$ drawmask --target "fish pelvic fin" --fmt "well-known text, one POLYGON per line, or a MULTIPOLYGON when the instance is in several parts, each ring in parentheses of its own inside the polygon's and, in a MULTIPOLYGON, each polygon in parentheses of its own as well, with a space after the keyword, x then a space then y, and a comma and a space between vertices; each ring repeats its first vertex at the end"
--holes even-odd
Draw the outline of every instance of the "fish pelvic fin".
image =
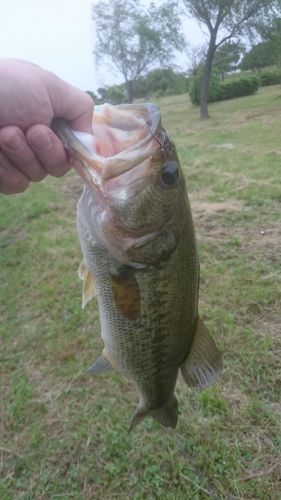
POLYGON ((129 432, 135 428, 146 416, 149 416, 166 427, 176 428, 178 417, 178 402, 174 394, 170 401, 164 406, 160 408, 148 410, 138 407, 135 411, 129 428, 129 432))
POLYGON ((149 413, 145 410, 139 407, 137 407, 133 415, 130 426, 128 430, 129 434, 149 413))
POLYGON ((93 277, 89 270, 88 270, 84 260, 80 263, 78 270, 78 277, 83 281, 82 300, 82 309, 84 309, 87 304, 92 298, 96 296, 96 291, 93 277))
POLYGON ((86 370, 86 373, 102 373, 107 372, 113 370, 113 367, 111 362, 104 353, 94 362, 94 364, 86 370))
POLYGON ((181 373, 187 385, 199 389, 203 389, 216 382, 221 374, 223 367, 222 355, 209 333, 202 320, 198 316, 198 319, 196 331, 192 345, 187 357, 181 367, 181 373))

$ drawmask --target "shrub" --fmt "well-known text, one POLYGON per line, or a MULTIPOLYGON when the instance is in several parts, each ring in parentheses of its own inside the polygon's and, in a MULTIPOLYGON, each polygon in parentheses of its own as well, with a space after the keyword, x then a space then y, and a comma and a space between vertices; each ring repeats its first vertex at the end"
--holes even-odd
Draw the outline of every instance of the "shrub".
POLYGON ((99 95, 98 100, 95 100, 96 104, 110 103, 111 104, 120 104, 125 102, 125 92, 124 85, 112 85, 114 86, 106 87, 101 87, 97 90, 99 95))
POLYGON ((148 73, 145 78, 147 93, 154 94, 160 96, 171 95, 175 95, 185 93, 188 91, 188 79, 184 73, 176 73, 171 69, 165 68, 152 70, 148 73))
MULTIPOLYGON (((256 76, 246 77, 223 82, 223 83, 220 82, 218 77, 216 74, 211 77, 208 94, 208 102, 212 102, 225 100, 254 94, 258 90, 260 83, 260 79, 256 76)), ((191 100, 193 104, 200 104, 200 88, 202 76, 202 70, 200 74, 196 73, 197 74, 193 77, 189 92, 191 100)))
MULTIPOLYGON (((189 87, 189 92, 190 98, 192 103, 199 105, 200 101, 200 89, 203 72, 203 66, 201 65, 197 68, 196 72, 192 78, 189 87)), ((213 102, 219 100, 220 82, 218 74, 215 72, 213 72, 209 83, 208 96, 208 102, 213 102)))
POLYGON ((273 71, 264 71, 259 73, 260 85, 263 86, 278 84, 280 84, 281 82, 281 69, 277 69, 273 71))
POLYGON ((224 82, 220 85, 219 100, 225 100, 243 96, 252 95, 258 90, 260 83, 259 78, 255 76, 246 77, 224 82))

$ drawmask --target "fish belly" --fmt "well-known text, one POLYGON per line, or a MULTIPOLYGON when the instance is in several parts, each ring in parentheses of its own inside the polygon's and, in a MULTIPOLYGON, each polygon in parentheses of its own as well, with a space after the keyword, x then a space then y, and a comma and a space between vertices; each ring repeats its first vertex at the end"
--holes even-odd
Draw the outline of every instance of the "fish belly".
POLYGON ((151 409, 163 406, 173 394, 179 367, 186 357, 192 343, 194 332, 194 325, 197 317, 198 295, 198 265, 195 245, 187 250, 184 238, 168 261, 158 269, 148 270, 135 270, 135 276, 139 288, 141 301, 139 318, 129 320, 120 310, 113 294, 111 276, 117 274, 121 264, 105 250, 94 243, 89 237, 86 230, 78 223, 78 229, 82 250, 87 267, 94 277, 97 294, 101 327, 101 334, 105 347, 105 352, 115 368, 122 373, 136 385, 140 397, 147 408, 151 409))

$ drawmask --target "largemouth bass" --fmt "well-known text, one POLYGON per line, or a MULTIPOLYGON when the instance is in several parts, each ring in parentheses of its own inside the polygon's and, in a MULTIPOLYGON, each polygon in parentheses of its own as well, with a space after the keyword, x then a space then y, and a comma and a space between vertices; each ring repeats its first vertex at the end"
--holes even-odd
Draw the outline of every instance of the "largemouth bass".
POLYGON ((222 369, 222 356, 198 314, 199 284, 199 265, 193 221, 184 178, 175 147, 162 127, 159 109, 151 104, 107 106, 96 106, 93 121, 93 135, 75 132, 62 120, 56 120, 53 127, 67 149, 77 171, 86 181, 83 194, 78 204, 77 215, 77 227, 84 259, 79 268, 79 276, 83 281, 82 308, 97 294, 104 351, 88 371, 96 373, 115 369, 134 383, 139 397, 139 402, 132 419, 130 430, 145 417, 150 416, 165 426, 176 427, 178 416, 178 404, 174 392, 179 369, 188 387, 203 388, 215 382, 222 369))

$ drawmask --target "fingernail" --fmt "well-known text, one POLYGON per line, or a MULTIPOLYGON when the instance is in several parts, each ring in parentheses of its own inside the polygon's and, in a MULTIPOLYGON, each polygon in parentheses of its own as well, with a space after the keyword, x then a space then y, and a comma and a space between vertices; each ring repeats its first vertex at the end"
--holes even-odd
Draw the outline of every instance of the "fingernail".
POLYGON ((5 148, 10 150, 13 151, 17 151, 21 149, 23 145, 23 140, 21 134, 17 132, 13 132, 10 136, 4 137, 2 140, 2 144, 5 148))
POLYGON ((29 137, 29 142, 32 147, 35 151, 42 152, 44 152, 52 148, 53 144, 51 139, 48 135, 47 133, 37 132, 30 136, 29 137))

